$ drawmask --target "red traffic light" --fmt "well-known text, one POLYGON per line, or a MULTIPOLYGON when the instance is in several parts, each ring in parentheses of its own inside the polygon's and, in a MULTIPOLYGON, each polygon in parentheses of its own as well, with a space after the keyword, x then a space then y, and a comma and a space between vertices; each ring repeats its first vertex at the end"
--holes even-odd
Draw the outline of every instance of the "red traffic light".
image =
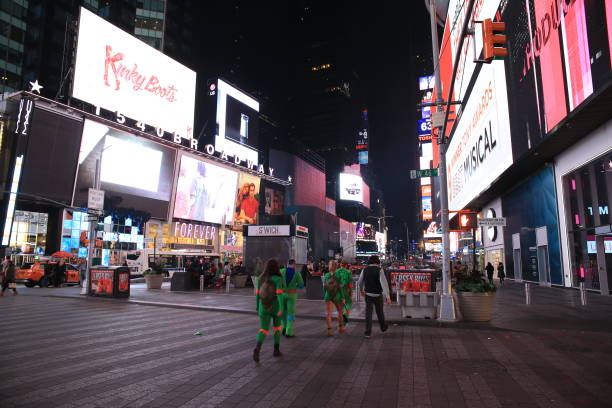
POLYGON ((507 41, 506 35, 502 34, 505 32, 505 23, 501 22, 494 22, 490 19, 486 19, 482 22, 483 44, 483 58, 485 62, 490 63, 493 59, 506 57, 508 55, 508 51, 504 46, 507 41))
POLYGON ((477 228, 477 214, 474 212, 458 212, 458 214, 449 221, 449 231, 469 231, 473 229, 477 228))

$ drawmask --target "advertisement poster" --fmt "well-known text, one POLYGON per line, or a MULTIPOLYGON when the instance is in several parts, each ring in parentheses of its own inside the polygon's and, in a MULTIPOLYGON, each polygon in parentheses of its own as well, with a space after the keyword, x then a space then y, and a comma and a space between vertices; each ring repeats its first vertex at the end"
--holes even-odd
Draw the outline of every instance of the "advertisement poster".
POLYGON ((391 272, 390 274, 391 288, 392 292, 396 293, 398 286, 400 291, 409 292, 431 292, 431 287, 432 277, 431 273, 401 272, 391 272))
POLYGON ((363 181, 361 177, 357 175, 348 173, 340 173, 339 177, 340 195, 340 200, 344 200, 362 202, 363 204, 364 200, 363 181))
MULTIPOLYGON (((98 295, 107 295, 111 296, 113 292, 113 279, 114 271, 106 269, 90 269, 91 279, 91 293, 98 295)), ((128 279, 128 289, 129 287, 129 277, 128 279)))
POLYGON ((177 218, 221 224, 222 222, 231 223, 234 213, 234 200, 238 177, 238 173, 183 154, 181 161, 176 190, 176 194, 173 215, 177 218))
POLYGON ((259 187, 260 189, 260 178, 244 173, 240 173, 235 202, 235 207, 234 222, 237 224, 256 224, 259 210, 260 200, 259 187))
POLYGON ((119 276, 118 281, 118 291, 121 292, 128 292, 129 294, 130 286, 130 276, 129 269, 128 271, 124 271, 119 273, 118 276, 119 276))
POLYGON ((284 192, 269 188, 265 188, 265 202, 264 213, 270 215, 284 215, 284 192))
POLYGON ((185 138, 192 138, 194 120, 196 73, 138 39, 87 10, 81 7, 76 59, 72 92, 73 97, 113 112, 117 111, 130 118, 164 130, 171 133, 175 132, 185 138))

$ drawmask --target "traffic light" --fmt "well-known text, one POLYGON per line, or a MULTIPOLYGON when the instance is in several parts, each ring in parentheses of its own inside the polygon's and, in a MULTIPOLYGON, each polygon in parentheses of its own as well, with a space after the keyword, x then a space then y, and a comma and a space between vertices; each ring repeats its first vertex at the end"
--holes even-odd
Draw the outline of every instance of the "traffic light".
POLYGON ((449 231, 470 231, 473 229, 477 228, 477 214, 474 212, 458 212, 449 222, 449 231))
POLYGON ((491 63, 493 59, 506 57, 508 54, 507 48, 504 47, 507 41, 506 36, 503 34, 505 30, 505 23, 501 22, 494 22, 490 19, 486 19, 482 22, 483 44, 483 60, 487 63, 491 63))

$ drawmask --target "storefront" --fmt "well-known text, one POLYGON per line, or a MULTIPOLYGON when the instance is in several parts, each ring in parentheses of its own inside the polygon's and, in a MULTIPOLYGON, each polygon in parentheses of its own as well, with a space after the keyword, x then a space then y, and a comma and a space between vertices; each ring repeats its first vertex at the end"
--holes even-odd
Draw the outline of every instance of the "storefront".
POLYGON ((612 278, 612 221, 609 208, 612 201, 612 120, 604 125, 556 158, 556 176, 557 188, 563 198, 559 200, 559 211, 562 221, 561 225, 563 250, 563 260, 567 286, 577 287, 582 280, 587 288, 608 295, 612 278))
MULTIPOLYGON (((484 257, 483 262, 485 266, 490 262, 497 270, 497 266, 501 263, 505 266, 504 253, 504 246, 503 227, 493 226, 495 227, 482 227, 481 232, 484 250, 484 257)), ((480 217, 489 218, 497 218, 504 217, 501 206, 501 199, 498 198, 485 205, 480 213, 480 217)))

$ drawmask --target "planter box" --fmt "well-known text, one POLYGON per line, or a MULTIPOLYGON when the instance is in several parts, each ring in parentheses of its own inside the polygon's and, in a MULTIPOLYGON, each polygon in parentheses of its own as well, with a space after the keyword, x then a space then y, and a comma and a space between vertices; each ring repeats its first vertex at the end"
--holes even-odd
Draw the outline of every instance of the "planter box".
POLYGON ((147 285, 147 289, 161 289, 162 284, 165 277, 161 274, 151 275, 152 274, 148 274, 146 275, 145 276, 145 281, 147 285))
POLYGON ((234 281, 234 284, 235 288, 243 288, 246 286, 246 282, 248 277, 247 275, 237 275, 233 277, 234 281))
POLYGON ((459 300, 459 305, 463 319, 468 321, 483 322, 490 321, 492 317, 492 314, 495 297, 495 293, 493 292, 482 293, 464 292, 456 292, 459 300))

